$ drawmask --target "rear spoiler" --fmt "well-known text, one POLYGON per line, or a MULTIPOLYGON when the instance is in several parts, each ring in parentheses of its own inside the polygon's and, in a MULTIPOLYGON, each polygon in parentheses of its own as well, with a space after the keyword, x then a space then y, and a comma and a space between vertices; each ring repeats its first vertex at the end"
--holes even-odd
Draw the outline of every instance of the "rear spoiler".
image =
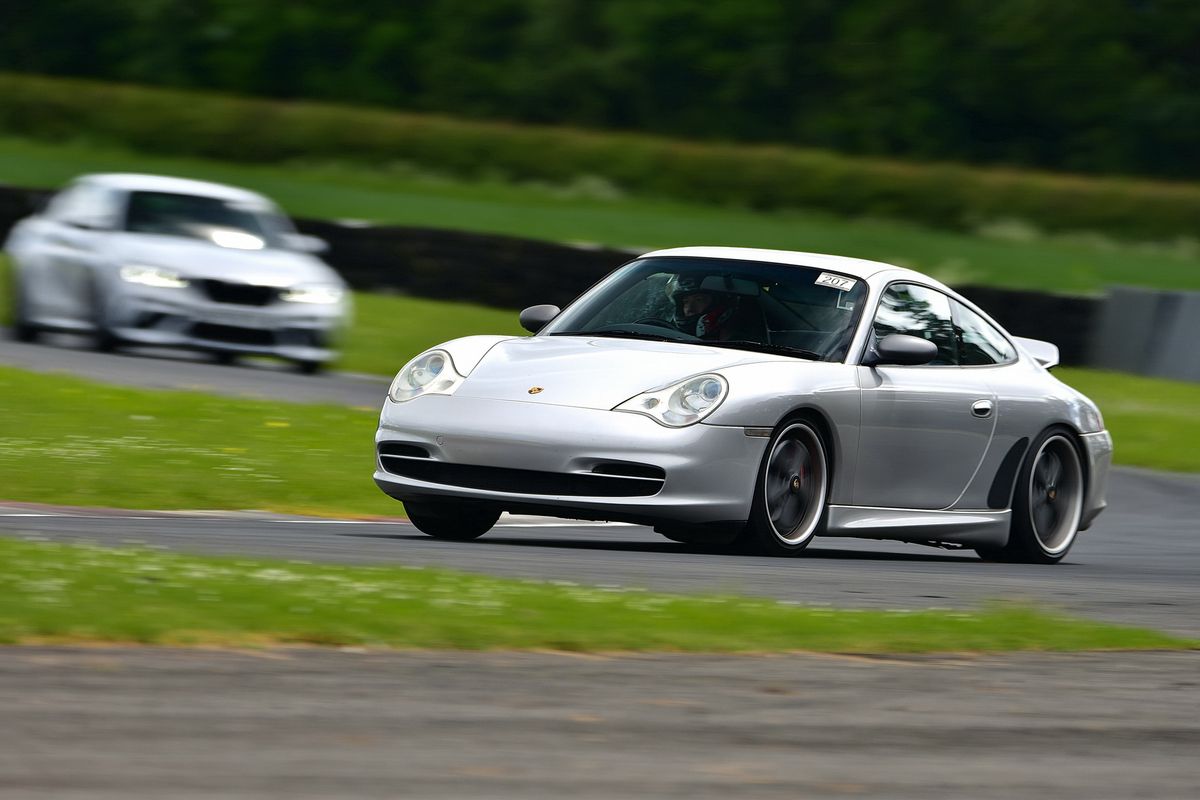
POLYGON ((1054 344, 1040 340, 1021 337, 1014 337, 1016 343, 1025 353, 1047 369, 1051 369, 1059 364, 1060 360, 1059 348, 1054 344))

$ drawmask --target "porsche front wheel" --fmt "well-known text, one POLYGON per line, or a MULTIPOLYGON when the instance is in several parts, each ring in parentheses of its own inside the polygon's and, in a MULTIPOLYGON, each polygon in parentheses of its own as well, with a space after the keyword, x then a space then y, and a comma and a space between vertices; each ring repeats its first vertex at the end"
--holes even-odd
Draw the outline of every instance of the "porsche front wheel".
POLYGON ((750 518, 741 538, 749 550, 770 555, 790 555, 802 551, 817 534, 824 522, 829 480, 828 456, 820 435, 809 422, 796 420, 783 424, 771 438, 760 468, 750 518))
POLYGON ((459 541, 466 541, 478 538, 488 532, 498 520, 500 511, 489 506, 449 502, 408 502, 404 503, 405 511, 410 521, 417 529, 434 538, 459 541))

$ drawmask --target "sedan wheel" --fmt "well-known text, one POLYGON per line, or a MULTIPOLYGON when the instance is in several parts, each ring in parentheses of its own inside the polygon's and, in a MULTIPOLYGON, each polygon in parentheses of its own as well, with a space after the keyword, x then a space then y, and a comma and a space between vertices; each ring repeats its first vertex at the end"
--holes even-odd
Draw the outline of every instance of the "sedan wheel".
POLYGON ((485 534, 494 526, 501 512, 491 506, 468 504, 457 502, 405 502, 404 507, 410 522, 422 532, 434 538, 459 541, 473 540, 485 534))
POLYGON ((785 424, 772 438, 761 466, 751 516, 743 536, 745 544, 753 550, 770 555, 784 555, 797 553, 804 549, 816 534, 824 521, 828 480, 828 462, 824 446, 819 435, 808 422, 796 421, 785 424))
POLYGON ((1054 564, 1061 560, 1071 547, 1077 535, 1082 515, 1085 485, 1083 471, 1077 448, 1067 431, 1052 428, 1041 435, 1030 450, 1031 454, 1020 472, 1012 510, 1013 516, 1009 542, 1002 550, 981 552, 983 558, 1032 563, 1054 564))
POLYGON ((21 342, 34 342, 39 338, 40 330, 29 322, 23 292, 18 284, 14 282, 12 287, 13 296, 11 335, 14 340, 21 342))

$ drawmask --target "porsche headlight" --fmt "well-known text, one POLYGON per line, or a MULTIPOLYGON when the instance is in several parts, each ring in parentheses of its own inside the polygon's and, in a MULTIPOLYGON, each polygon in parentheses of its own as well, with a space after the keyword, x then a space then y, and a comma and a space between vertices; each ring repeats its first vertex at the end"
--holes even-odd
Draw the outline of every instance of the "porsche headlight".
POLYGON ((452 394, 465 378, 456 370, 449 353, 443 350, 432 350, 414 359, 397 374, 389 390, 389 396, 395 403, 404 402, 425 394, 452 394))
POLYGON ((121 267, 119 275, 122 280, 131 283, 158 288, 184 288, 190 285, 188 281, 172 270, 148 265, 131 264, 121 267))
POLYGON ((660 390, 643 393, 617 406, 612 410, 642 414, 667 427, 683 427, 697 423, 717 408, 728 393, 728 383, 721 375, 709 374, 695 377, 660 390))
POLYGON ((293 287, 282 292, 280 296, 282 300, 289 302, 315 304, 333 304, 339 302, 345 293, 340 287, 325 285, 310 285, 293 287))

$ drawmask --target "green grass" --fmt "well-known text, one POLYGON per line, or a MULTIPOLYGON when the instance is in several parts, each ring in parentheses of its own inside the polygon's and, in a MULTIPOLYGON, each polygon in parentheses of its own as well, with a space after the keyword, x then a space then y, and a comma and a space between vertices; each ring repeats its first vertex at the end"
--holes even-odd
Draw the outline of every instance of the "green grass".
POLYGON ((940 231, 909 224, 865 219, 853 220, 802 212, 762 213, 744 209, 652 200, 622 195, 598 179, 584 178, 569 186, 517 185, 501 181, 463 182, 423 173, 406 164, 365 167, 342 164, 242 165, 186 158, 155 157, 81 143, 57 145, 0 137, 0 183, 34 186, 58 186, 83 171, 134 170, 187 176, 247 186, 272 196, 295 216, 342 218, 508 234, 557 241, 584 241, 641 249, 690 244, 738 245, 836 253, 897 263, 924 270, 954 284, 976 283, 1067 292, 1095 292, 1115 283, 1174 288, 1200 288, 1200 254, 1195 241, 1138 246, 1113 242, 1101 236, 1047 237, 1022 224, 993 225, 975 235, 940 231))
POLYGON ((1114 438, 1116 463, 1159 469, 1193 472, 1200 472, 1200 384, 1137 376, 1121 373, 1075 368, 1059 368, 1054 373, 1062 380, 1092 398, 1100 407, 1106 424, 1114 438))
POLYGON ((765 600, 713 595, 664 595, 635 590, 492 578, 430 568, 321 566, 294 562, 184 556, 143 549, 115 549, 0 538, 0 643, 123 642, 183 645, 261 646, 290 643, 408 648, 513 649, 548 648, 577 651, 686 651, 727 652, 806 651, 884 653, 1038 650, 1187 649, 1199 644, 1156 632, 1046 614, 1026 607, 998 606, 975 612, 934 611, 894 612, 811 609, 765 600))
POLYGON ((148 509, 259 509, 344 515, 402 515, 402 505, 384 496, 372 483, 373 441, 379 410, 227 399, 199 393, 137 390, 0 367, 0 397, 4 397, 0 425, 0 497, 11 500, 148 509))
POLYGON ((527 335, 518 322, 518 312, 493 309, 470 304, 420 299, 408 297, 357 293, 355 297, 355 320, 345 342, 337 367, 342 370, 392 376, 409 359, 427 348, 450 339, 472 334, 527 335))

